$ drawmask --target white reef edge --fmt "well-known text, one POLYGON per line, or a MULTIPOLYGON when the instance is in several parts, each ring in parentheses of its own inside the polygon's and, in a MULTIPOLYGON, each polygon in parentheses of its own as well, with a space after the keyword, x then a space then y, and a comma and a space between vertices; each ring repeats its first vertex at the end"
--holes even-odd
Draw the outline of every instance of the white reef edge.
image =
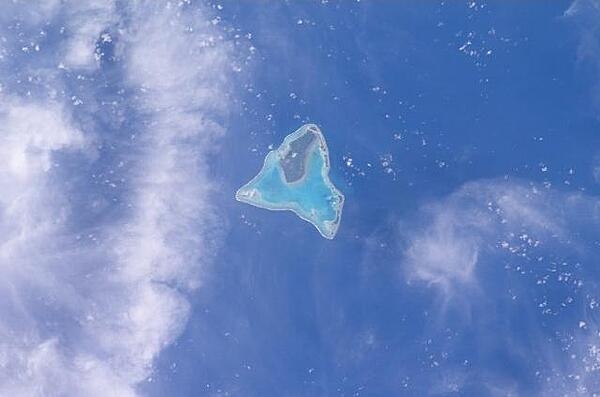
POLYGON ((336 235, 340 225, 345 197, 341 191, 334 186, 329 177, 330 168, 329 151, 324 137, 321 131, 317 125, 310 123, 302 126, 292 133, 287 136, 278 148, 270 151, 265 157, 261 170, 254 178, 239 189, 235 195, 236 200, 242 202, 261 208, 273 211, 291 211, 303 220, 313 225, 322 236, 327 239, 332 240, 336 235), (296 203, 284 203, 288 206, 271 206, 256 199, 261 194, 255 189, 246 188, 261 178, 270 156, 277 155, 279 159, 283 158, 289 149, 290 142, 305 134, 307 130, 316 134, 318 140, 319 148, 324 159, 324 165, 321 170, 321 175, 328 188, 339 198, 339 202, 334 204, 335 206, 336 219, 332 221, 324 221, 323 223, 328 230, 322 230, 313 220, 302 215, 296 203))

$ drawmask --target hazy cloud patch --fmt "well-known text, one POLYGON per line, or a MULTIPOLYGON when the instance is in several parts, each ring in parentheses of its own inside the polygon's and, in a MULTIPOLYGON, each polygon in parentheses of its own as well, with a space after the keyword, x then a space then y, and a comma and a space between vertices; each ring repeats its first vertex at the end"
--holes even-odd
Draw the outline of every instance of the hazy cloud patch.
POLYGON ((0 394, 15 396, 137 396, 136 385, 152 374, 154 358, 181 333, 191 308, 185 294, 200 286, 206 268, 219 245, 222 227, 210 196, 216 187, 209 179, 206 158, 225 131, 220 121, 226 117, 229 100, 230 45, 202 7, 166 2, 135 2, 118 10, 114 1, 12 3, 0 6, 6 26, 16 26, 3 46, 5 59, 20 65, 34 78, 24 83, 7 68, 0 70, 3 91, 0 100, 0 184, 3 192, 0 202, 0 265, 3 275, 0 286, 0 394), (118 25, 119 76, 112 89, 110 107, 125 86, 130 92, 128 112, 114 110, 120 130, 104 130, 98 117, 108 117, 100 107, 107 88, 93 84, 103 76, 96 45, 104 32, 118 25), (60 32, 55 41, 42 43, 56 50, 44 53, 43 46, 20 51, 20 35, 36 35, 49 28, 60 32), (97 103, 87 103, 73 82, 84 82, 97 103), (10 16, 22 20, 17 25, 10 16), (107 190, 100 199, 92 198, 107 190))
MULTIPOLYGON (((522 376, 530 382, 529 388, 522 389, 523 381, 515 382, 506 374, 492 372, 479 380, 463 365, 440 365, 440 382, 433 385, 437 390, 455 386, 463 391, 483 387, 494 395, 587 395, 598 390, 597 374, 600 369, 600 342, 598 317, 600 272, 597 271, 596 260, 600 247, 597 240, 584 237, 596 235, 600 223, 600 198, 579 192, 560 191, 524 181, 483 180, 466 184, 448 196, 423 207, 412 222, 403 224, 401 266, 406 279, 411 281, 412 287, 421 285, 436 292, 444 305, 435 308, 442 314, 465 314, 467 321, 433 321, 429 326, 432 333, 455 330, 458 335, 474 332, 478 348, 474 360, 491 352, 503 352, 525 371, 522 376), (514 331, 522 326, 527 323, 528 337, 514 331)), ((441 349, 447 355, 455 349, 452 340, 440 339, 441 349)))

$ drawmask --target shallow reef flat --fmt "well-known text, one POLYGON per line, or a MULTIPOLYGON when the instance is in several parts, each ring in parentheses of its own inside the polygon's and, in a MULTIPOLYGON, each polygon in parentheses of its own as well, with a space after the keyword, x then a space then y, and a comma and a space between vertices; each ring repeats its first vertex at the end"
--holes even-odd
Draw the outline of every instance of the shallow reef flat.
POLYGON ((306 124, 285 138, 282 144, 276 149, 269 152, 259 173, 249 182, 238 190, 235 197, 238 201, 269 210, 291 210, 302 219, 313 224, 322 236, 328 239, 333 239, 338 231, 344 202, 344 196, 333 184, 329 178, 330 165, 328 148, 324 136, 316 124, 306 124))

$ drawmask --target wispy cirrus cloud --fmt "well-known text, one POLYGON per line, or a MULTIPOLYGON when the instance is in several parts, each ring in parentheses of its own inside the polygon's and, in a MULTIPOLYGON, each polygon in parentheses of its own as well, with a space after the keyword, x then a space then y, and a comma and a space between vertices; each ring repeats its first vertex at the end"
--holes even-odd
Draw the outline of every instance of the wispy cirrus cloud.
POLYGON ((136 385, 150 375, 155 357, 179 335, 191 308, 185 294, 201 284, 203 271, 215 253, 222 230, 210 197, 215 186, 208 176, 207 157, 224 131, 221 121, 227 116, 231 54, 230 45, 201 6, 163 2, 135 2, 119 8, 113 1, 15 3, 1 5, 7 41, 3 45, 0 81, 2 88, 0 182, 3 193, 0 203, 0 267, 4 275, 0 284, 0 394, 15 396, 137 396, 136 385), (98 42, 106 31, 112 31, 116 58, 110 82, 104 79, 98 42), (86 82, 88 98, 79 101, 78 81, 86 82), (119 119, 112 131, 104 122, 114 116, 119 119), (13 72, 18 65, 32 78, 13 72), (24 39, 32 45, 23 51, 24 39), (112 193, 100 193, 105 185, 112 193))
MULTIPOLYGON (((464 319, 453 317, 450 322, 458 333, 477 335, 475 360, 488 360, 487 353, 504 352, 510 362, 523 368, 522 379, 517 381, 499 369, 485 374, 471 371, 463 365, 440 367, 440 381, 431 387, 445 389, 452 386, 462 390, 485 390, 494 395, 590 395, 598 389, 600 339, 597 332, 599 324, 597 320, 600 298, 597 292, 600 277, 595 264, 599 247, 595 238, 600 222, 600 198, 579 192, 561 191, 525 181, 483 180, 466 184, 447 197, 423 207, 412 224, 402 224, 403 250, 401 264, 404 275, 415 286, 425 286, 437 294, 443 304, 438 312, 445 320, 460 312, 464 319), (515 323, 519 332, 514 331, 515 323)), ((452 341, 443 341, 444 351, 450 351, 461 348, 452 341)), ((430 332, 437 332, 433 323, 430 332)), ((441 321, 450 328, 448 321, 441 321)))
POLYGON ((517 230, 532 230, 531 236, 551 236, 558 239, 564 232, 562 219, 551 216, 551 210, 546 202, 548 193, 534 186, 527 186, 523 183, 508 183, 500 180, 468 183, 442 201, 426 205, 422 210, 419 224, 406 235, 404 239, 407 244, 404 259, 406 274, 409 280, 420 281, 440 287, 449 296, 458 290, 475 286, 477 276, 477 267, 486 262, 485 255, 510 246, 509 240, 514 240, 517 230))
POLYGON ((600 3, 596 0, 574 0, 564 13, 565 17, 574 19, 577 27, 580 33, 580 42, 578 48, 578 53, 580 60, 590 60, 596 63, 600 60, 598 57, 598 52, 600 49, 600 42, 598 38, 598 33, 600 30, 600 25, 598 22, 598 15, 600 15, 600 3))
MULTIPOLYGON (((592 107, 596 109, 600 108, 600 96, 598 89, 600 86, 600 2, 596 0, 574 0, 564 13, 565 18, 572 23, 578 34, 577 53, 578 62, 583 65, 587 66, 591 66, 594 75, 591 85, 593 88, 590 93, 592 100, 592 107)), ((600 183, 600 153, 595 158, 589 171, 596 182, 600 183)))

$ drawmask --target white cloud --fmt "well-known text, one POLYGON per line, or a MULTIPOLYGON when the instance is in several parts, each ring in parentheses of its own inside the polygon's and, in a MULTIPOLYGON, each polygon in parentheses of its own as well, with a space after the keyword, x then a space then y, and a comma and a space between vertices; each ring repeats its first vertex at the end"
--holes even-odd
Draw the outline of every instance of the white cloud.
POLYGON ((564 13, 565 17, 573 19, 576 23, 580 33, 580 42, 578 48, 578 54, 581 60, 590 60, 596 63, 598 62, 598 51, 600 44, 597 36, 597 32, 600 27, 597 19, 600 14, 600 3, 596 0, 574 0, 569 7, 564 13))
POLYGON ((589 65, 596 71, 596 80, 592 87, 591 94, 596 106, 600 106, 600 96, 598 88, 600 84, 600 1, 596 0, 574 0, 568 9, 564 12, 564 16, 573 23, 578 32, 579 38, 579 42, 577 48, 577 57, 580 64, 589 65))
POLYGON ((594 160, 592 164, 592 175, 596 183, 600 183, 600 154, 599 154, 594 157, 594 160))
POLYGON ((409 281, 420 281, 439 287, 446 295, 451 296, 457 288, 467 288, 472 286, 475 275, 476 266, 479 261, 482 241, 487 238, 490 232, 493 214, 489 213, 480 202, 473 208, 469 192, 474 189, 469 184, 442 202, 431 204, 423 208, 419 215, 427 221, 414 229, 410 228, 403 233, 407 246, 403 259, 405 273, 409 281))
MULTIPOLYGON (((79 148, 83 146, 84 138, 80 131, 72 127, 67 115, 62 108, 60 104, 51 102, 42 104, 38 103, 21 103, 17 101, 4 100, 3 105, 4 112, 3 123, 0 127, 0 171, 4 174, 3 183, 12 184, 16 181, 28 183, 41 174, 49 171, 51 167, 51 155, 54 151, 71 148, 79 148)), ((5 190, 11 191, 9 186, 4 186, 5 190)))
MULTIPOLYGON (((595 103, 597 109, 600 105, 600 5, 600 1, 596 0, 574 0, 564 14, 567 19, 570 20, 577 30, 579 41, 577 47, 577 55, 579 63, 590 65, 596 72, 596 78, 592 85, 591 95, 595 103)), ((600 156, 596 155, 592 163, 590 172, 596 182, 600 183, 600 156)))
POLYGON ((479 256, 479 232, 482 232, 485 225, 485 220, 480 224, 463 219, 461 214, 432 208, 428 210, 436 212, 431 224, 422 232, 413 237, 407 250, 405 260, 410 270, 409 278, 419 280, 438 285, 447 291, 455 284, 469 284, 473 276, 473 272, 479 256), (474 231, 472 233, 466 232, 465 229, 474 231))
POLYGON ((64 33, 67 37, 64 56, 64 63, 66 67, 81 68, 92 68, 97 67, 96 44, 102 32, 113 24, 116 18, 116 5, 114 0, 88 0, 83 2, 74 0, 60 5, 60 10, 64 12, 64 16, 67 26, 66 32, 64 33))
MULTIPOLYGON (((464 288, 476 287, 478 266, 486 262, 485 255, 496 254, 505 250, 515 249, 511 240, 520 240, 525 239, 527 244, 540 244, 541 240, 564 239, 567 226, 564 217, 556 215, 556 202, 567 203, 577 199, 577 195, 568 195, 558 198, 554 194, 530 185, 493 180, 468 183, 441 202, 422 208, 419 217, 427 220, 420 225, 403 233, 406 246, 403 264, 408 280, 421 281, 441 287, 446 295, 451 296, 457 291, 464 295, 464 288)), ((576 207, 583 204, 575 202, 576 207)))
POLYGON ((565 354, 560 356, 548 354, 547 361, 548 368, 543 375, 543 387, 539 394, 541 396, 555 397, 564 396, 600 396, 600 336, 597 331, 593 333, 581 332, 575 332, 564 337, 567 341, 562 348, 565 354))
MULTIPOLYGON (((600 370, 600 336, 597 332, 598 288, 596 265, 597 243, 594 239, 600 223, 600 199, 580 192, 567 192, 543 188, 533 183, 483 180, 464 185, 449 196, 423 208, 417 215, 416 223, 403 225, 404 253, 401 264, 407 278, 417 285, 421 283, 437 291, 443 302, 439 314, 466 315, 468 321, 451 317, 449 322, 442 322, 443 326, 454 327, 478 335, 488 329, 491 322, 500 330, 512 321, 527 322, 527 336, 522 340, 509 331, 492 334, 491 338, 477 337, 480 352, 504 350, 530 373, 535 373, 533 396, 591 395, 599 391, 598 374, 600 370), (519 320, 511 320, 513 313, 519 320)), ((464 382, 467 386, 471 383, 480 384, 496 395, 518 395, 520 382, 492 373, 482 376, 480 371, 465 374, 464 382)), ((450 365, 441 371, 443 383, 431 387, 446 387, 450 378, 462 368, 450 365)), ((454 345, 448 340, 446 348, 451 351, 454 345)), ((450 385, 462 386, 453 380, 450 385)))
POLYGON ((66 22, 65 35, 37 75, 51 85, 50 94, 22 95, 23 90, 5 89, 0 114, 0 267, 0 395, 23 396, 136 396, 136 385, 150 376, 155 358, 181 333, 191 307, 184 294, 201 285, 203 272, 215 253, 222 232, 210 196, 215 187, 208 175, 206 157, 224 131, 218 120, 226 116, 230 47, 201 8, 182 3, 133 2, 122 10, 127 19, 116 13, 113 1, 80 2, 17 3, 0 6, 10 15, 20 15, 28 29, 66 22), (104 207, 105 216, 77 212, 88 206, 76 206, 75 187, 93 191, 96 185, 89 168, 110 172, 96 148, 107 146, 111 138, 102 129, 94 129, 94 107, 71 107, 67 79, 77 77, 42 68, 61 62, 90 76, 101 71, 94 57, 95 45, 101 32, 119 24, 119 53, 125 76, 114 91, 124 86, 136 93, 130 101, 132 131, 119 131, 120 140, 136 135, 135 145, 129 151, 113 153, 129 165, 122 178, 126 186, 121 192, 123 207, 104 207))
MULTIPOLYGON (((26 28, 32 28, 34 33, 45 32, 53 23, 60 28, 61 44, 57 54, 63 66, 70 68, 89 70, 98 67, 98 58, 96 52, 96 44, 101 33, 105 30, 118 22, 115 0, 87 0, 83 1, 71 0, 36 0, 32 1, 15 0, 2 3, 2 14, 0 18, 7 25, 15 21, 11 18, 18 20, 20 25, 26 28)), ((27 47, 34 42, 21 42, 22 46, 27 47)))

